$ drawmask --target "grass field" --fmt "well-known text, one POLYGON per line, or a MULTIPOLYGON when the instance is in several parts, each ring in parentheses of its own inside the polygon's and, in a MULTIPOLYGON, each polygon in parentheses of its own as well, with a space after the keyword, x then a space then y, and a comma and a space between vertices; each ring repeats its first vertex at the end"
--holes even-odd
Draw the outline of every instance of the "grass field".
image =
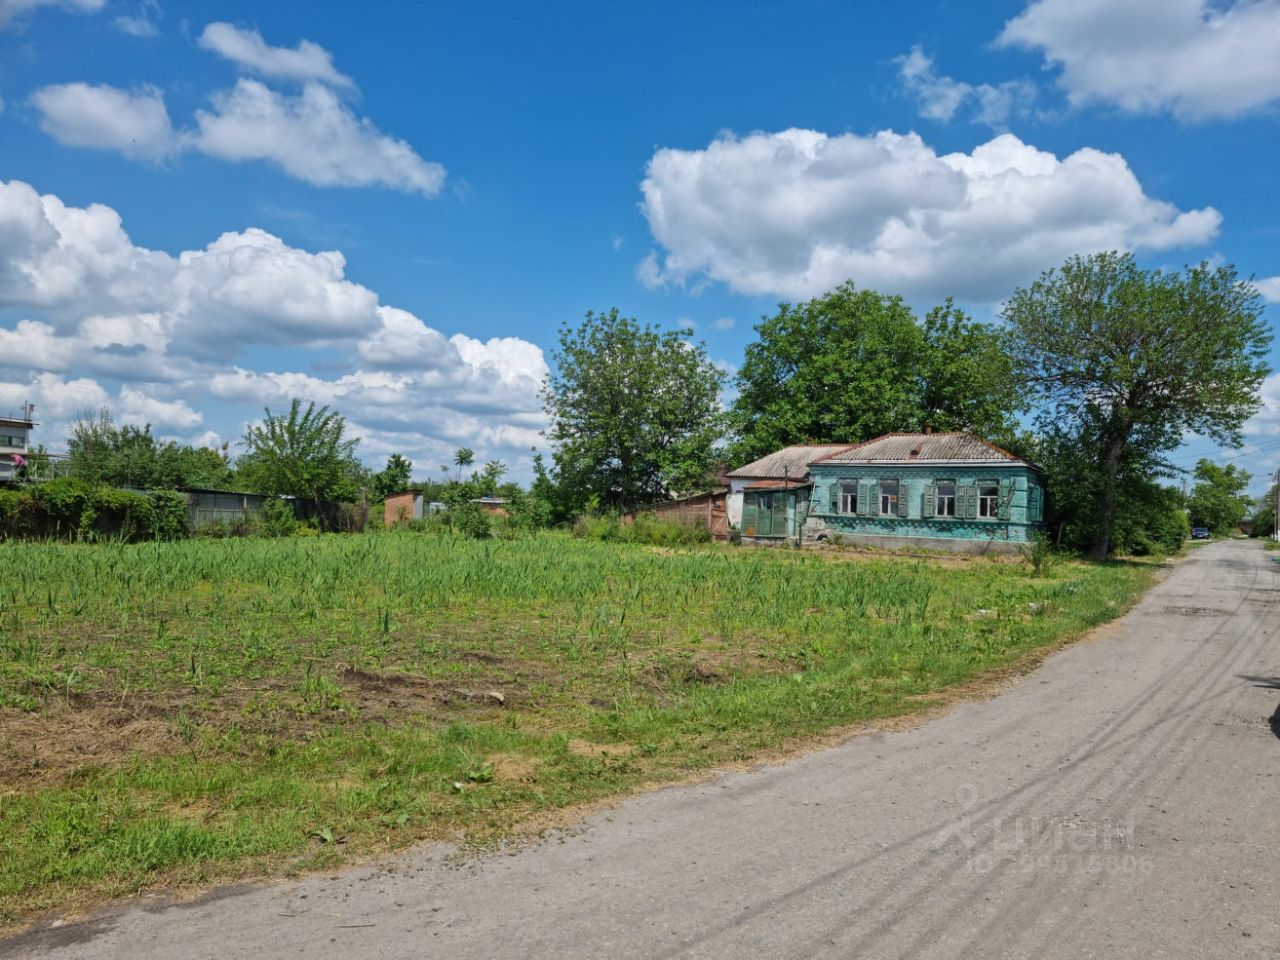
POLYGON ((548 535, 502 543, 397 533, 281 540, 224 540, 132 545, 2 544, 0 560, 0 924, 12 924, 42 909, 128 893, 150 885, 309 869, 427 837, 495 835, 536 814, 756 755, 841 725, 923 709, 947 688, 1009 665, 1117 615, 1150 582, 1155 565, 1065 563, 1038 580, 1021 563, 880 558, 710 546, 673 551, 548 535))

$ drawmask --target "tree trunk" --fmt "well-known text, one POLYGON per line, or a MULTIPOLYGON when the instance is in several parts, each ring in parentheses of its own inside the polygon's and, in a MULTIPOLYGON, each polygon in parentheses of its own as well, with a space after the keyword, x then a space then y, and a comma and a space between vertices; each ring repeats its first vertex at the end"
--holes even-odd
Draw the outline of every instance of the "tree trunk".
POLYGON ((1105 561, 1109 553, 1116 508, 1116 482, 1120 462, 1132 428, 1132 422, 1126 419, 1120 426, 1115 435, 1109 442, 1105 450, 1103 464, 1103 487, 1099 499, 1099 517, 1100 531, 1091 553, 1092 558, 1099 561, 1105 561))

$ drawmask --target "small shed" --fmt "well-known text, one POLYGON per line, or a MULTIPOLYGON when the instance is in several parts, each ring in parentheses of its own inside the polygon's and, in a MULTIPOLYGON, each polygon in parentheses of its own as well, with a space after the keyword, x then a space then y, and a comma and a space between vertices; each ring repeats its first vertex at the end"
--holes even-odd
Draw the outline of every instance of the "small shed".
POLYGON ((478 498, 474 498, 470 502, 477 505, 484 512, 496 516, 508 516, 507 499, 491 496, 486 496, 478 498))
POLYGON ((723 485, 706 492, 645 505, 637 508, 622 517, 624 522, 633 522, 639 513, 651 514, 661 520, 705 527, 715 540, 727 540, 729 529, 727 502, 729 487, 723 485))
POLYGON ((210 489, 186 488, 181 491, 187 499, 188 526, 194 532, 215 523, 233 524, 254 519, 261 514, 263 506, 270 497, 266 495, 210 489))
POLYGON ((387 496, 385 501, 384 510, 384 525, 389 528, 413 520, 421 520, 424 515, 424 499, 423 492, 411 489, 387 496))

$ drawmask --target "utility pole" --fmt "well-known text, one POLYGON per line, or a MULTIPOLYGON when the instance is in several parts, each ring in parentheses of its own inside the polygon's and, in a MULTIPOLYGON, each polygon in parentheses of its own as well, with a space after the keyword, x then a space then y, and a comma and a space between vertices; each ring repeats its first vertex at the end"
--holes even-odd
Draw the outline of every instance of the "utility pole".
POLYGON ((1280 467, 1278 467, 1273 488, 1274 501, 1273 510, 1273 541, 1280 540, 1280 467))

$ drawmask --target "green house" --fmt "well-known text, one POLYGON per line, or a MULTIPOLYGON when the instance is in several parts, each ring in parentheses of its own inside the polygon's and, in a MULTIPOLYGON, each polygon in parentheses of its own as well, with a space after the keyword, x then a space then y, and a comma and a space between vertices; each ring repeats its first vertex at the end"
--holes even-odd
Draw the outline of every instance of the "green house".
MULTIPOLYGON (((1036 466, 970 433, 893 433, 856 445, 819 448, 792 447, 771 456, 788 460, 788 478, 769 490, 760 479, 742 489, 741 530, 746 540, 819 542, 835 540, 890 549, 917 547, 969 553, 1015 552, 1042 522, 1045 498, 1043 480, 1036 466)), ((758 461, 741 472, 759 472, 758 461)), ((736 512, 730 504, 730 522, 736 512)))

